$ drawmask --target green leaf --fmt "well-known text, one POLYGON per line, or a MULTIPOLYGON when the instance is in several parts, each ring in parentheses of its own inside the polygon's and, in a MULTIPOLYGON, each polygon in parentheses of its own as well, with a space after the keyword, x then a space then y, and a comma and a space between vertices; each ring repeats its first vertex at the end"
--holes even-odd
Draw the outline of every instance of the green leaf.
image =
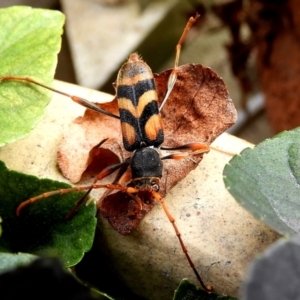
POLYGON ((42 299, 46 300, 59 299, 78 299, 93 300, 100 299, 91 296, 90 289, 84 285, 69 271, 64 268, 59 260, 52 258, 39 258, 25 266, 20 266, 17 268, 4 273, 0 274, 0 283, 1 281, 0 289, 1 299, 42 299))
POLYGON ((8 253, 0 253, 0 274, 7 271, 23 265, 26 265, 31 262, 37 258, 35 255, 33 255, 26 253, 20 253, 16 254, 8 253))
POLYGON ((0 164, 0 214, 2 217, 2 225, 3 233, 0 239, 0 249, 4 252, 16 253, 20 252, 29 253, 37 255, 58 255, 67 267, 77 264, 83 256, 92 246, 96 224, 96 220, 95 215, 96 211, 95 204, 91 203, 89 206, 82 205, 71 220, 66 221, 65 217, 71 210, 74 206, 77 200, 81 197, 82 193, 71 193, 49 197, 36 202, 24 208, 18 218, 16 215, 16 208, 22 202, 34 196, 53 190, 70 187, 70 185, 46 179, 39 179, 33 176, 22 174, 15 171, 9 171, 1 161, 0 164))
POLYGON ((294 176, 298 184, 300 184, 300 144, 294 143, 292 143, 288 149, 288 154, 289 158, 288 163, 289 161, 289 166, 291 169, 294 176))
POLYGON ((300 231, 300 168, 300 128, 281 133, 276 136, 261 143, 252 149, 246 149, 239 155, 234 156, 225 167, 224 172, 224 180, 226 187, 239 203, 256 217, 281 234, 293 234, 300 231))
POLYGON ((177 289, 175 292, 173 300, 232 300, 236 299, 228 296, 221 296, 214 294, 205 292, 205 291, 199 289, 194 285, 187 280, 185 279, 183 280, 182 280, 177 289))
POLYGON ((114 300, 114 298, 113 298, 107 294, 98 290, 94 288, 91 288, 91 294, 95 299, 102 300, 114 300))
MULTIPOLYGON (((15 7, 0 9, 0 22, 1 26, 0 31, 0 77, 9 75, 18 76, 25 76, 34 78, 46 84, 52 83, 57 62, 57 54, 60 49, 62 29, 64 21, 64 17, 60 12, 40 9, 33 9, 29 7, 15 7)), ((1 126, 0 137, 0 146, 14 141, 26 136, 44 115, 46 105, 50 102, 51 93, 42 88, 30 85, 23 82, 11 82, 13 81, 2 82, 0 78, 0 122, 1 126)))
POLYGON ((289 240, 282 239, 266 250, 264 254, 254 261, 251 265, 247 276, 247 280, 243 287, 243 300, 249 300, 256 299, 254 300, 295 299, 299 299, 300 291, 299 279, 300 269, 300 235, 298 235, 289 240))
POLYGON ((29 298, 40 299, 41 284, 44 288, 43 288, 47 293, 48 298, 53 299, 58 297, 62 297, 63 293, 68 296, 63 299, 72 299, 80 294, 82 299, 115 300, 107 294, 90 287, 88 287, 69 271, 64 268, 59 260, 55 258, 47 257, 39 258, 36 256, 24 253, 15 254, 7 253, 0 253, 0 281, 2 284, 0 291, 1 297, 12 299, 29 298), (55 293, 49 296, 48 292, 55 293), (5 287, 3 287, 3 282, 5 282, 5 287), (38 295, 35 297, 35 292, 38 295), (8 297, 5 293, 9 295, 8 297))

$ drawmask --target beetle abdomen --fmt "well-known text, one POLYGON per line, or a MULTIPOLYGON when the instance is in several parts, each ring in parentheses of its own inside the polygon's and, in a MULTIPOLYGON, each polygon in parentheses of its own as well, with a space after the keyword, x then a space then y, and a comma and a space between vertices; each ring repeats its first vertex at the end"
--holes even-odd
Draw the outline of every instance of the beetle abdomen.
POLYGON ((164 138, 161 118, 159 112, 156 89, 152 72, 148 65, 140 59, 138 55, 134 53, 129 58, 127 62, 120 69, 117 79, 117 94, 123 140, 124 146, 127 151, 132 151, 141 147, 150 146, 158 147, 162 143, 164 138))

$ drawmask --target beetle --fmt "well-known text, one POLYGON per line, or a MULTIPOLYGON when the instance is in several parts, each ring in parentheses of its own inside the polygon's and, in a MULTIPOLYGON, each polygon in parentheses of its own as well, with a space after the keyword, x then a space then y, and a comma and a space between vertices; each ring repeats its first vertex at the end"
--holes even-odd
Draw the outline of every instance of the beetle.
MULTIPOLYGON (((62 194, 77 191, 87 190, 83 197, 81 197, 73 209, 65 218, 69 219, 85 201, 92 189, 101 188, 108 189, 99 201, 102 202, 114 190, 121 192, 122 197, 130 197, 136 204, 133 210, 127 213, 136 216, 141 212, 145 203, 161 202, 162 207, 173 227, 182 249, 202 288, 209 292, 213 288, 204 284, 190 257, 176 225, 175 220, 169 212, 165 202, 159 193, 159 189, 163 171, 163 160, 170 159, 182 159, 190 156, 204 153, 209 151, 209 146, 203 143, 193 143, 171 148, 161 146, 164 140, 163 123, 159 113, 168 99, 176 82, 179 59, 182 44, 193 23, 199 18, 199 14, 189 19, 176 47, 176 55, 174 68, 169 76, 166 93, 162 102, 159 107, 153 73, 150 68, 137 53, 130 54, 128 60, 119 70, 115 85, 119 111, 119 116, 102 109, 95 104, 85 99, 65 93, 44 85, 30 78, 24 77, 8 76, 2 77, 2 81, 15 80, 23 81, 41 86, 52 91, 68 97, 87 108, 120 120, 124 148, 133 155, 119 164, 109 166, 99 173, 91 185, 77 187, 47 192, 43 194, 29 199, 21 203, 15 212, 18 216, 24 207, 38 200, 57 194, 62 194), (98 184, 97 182, 113 173, 119 169, 118 175, 112 184, 98 184), (168 150, 191 150, 191 152, 183 152, 175 153, 160 157, 159 149, 168 150)), ((113 226, 122 234, 128 234, 131 230, 118 226, 118 222, 111 221, 109 216, 105 216, 113 226)))

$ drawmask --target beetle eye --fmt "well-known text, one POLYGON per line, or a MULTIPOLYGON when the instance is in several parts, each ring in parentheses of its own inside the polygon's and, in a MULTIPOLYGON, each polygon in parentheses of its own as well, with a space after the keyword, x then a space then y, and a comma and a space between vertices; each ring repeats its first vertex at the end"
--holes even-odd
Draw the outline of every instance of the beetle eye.
POLYGON ((152 181, 151 184, 152 189, 157 192, 158 190, 159 192, 159 185, 154 181, 152 181))
POLYGON ((138 180, 135 184, 135 188, 140 188, 141 186, 141 182, 139 181, 138 180))

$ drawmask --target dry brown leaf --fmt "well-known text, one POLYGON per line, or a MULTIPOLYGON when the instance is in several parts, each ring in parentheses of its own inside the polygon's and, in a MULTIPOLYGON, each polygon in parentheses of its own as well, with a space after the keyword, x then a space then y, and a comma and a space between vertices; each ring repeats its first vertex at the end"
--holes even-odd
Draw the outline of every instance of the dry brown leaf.
MULTIPOLYGON (((177 80, 170 97, 161 112, 164 126, 165 138, 163 146, 172 147, 194 142, 202 142, 209 145, 223 132, 236 122, 237 113, 233 103, 229 96, 226 86, 222 79, 214 72, 210 69, 199 64, 187 64, 179 67, 177 80)), ((164 177, 166 181, 166 187, 162 186, 161 192, 164 195, 201 162, 202 155, 197 155, 187 159, 176 161, 174 160, 164 161, 164 177)), ((166 90, 167 83, 171 70, 167 70, 155 76, 159 102, 161 102, 166 90)))
POLYGON ((146 214, 152 209, 155 204, 154 199, 153 201, 150 194, 148 191, 148 195, 144 195, 144 199, 148 199, 148 201, 142 201, 142 208, 138 207, 135 201, 128 195, 122 192, 118 192, 105 197, 101 203, 100 211, 103 218, 107 219, 111 226, 115 229, 121 234, 126 235, 130 233, 133 229, 137 227, 146 214))
MULTIPOLYGON (((120 129, 120 121, 111 117, 101 114, 91 110, 86 110, 84 115, 75 119, 70 125, 68 129, 64 134, 57 153, 58 164, 64 176, 73 183, 76 183, 80 181, 84 172, 88 169, 92 169, 96 172, 99 172, 107 166, 119 162, 129 155, 129 154, 125 152, 122 142, 122 135, 120 129)), ((118 114, 118 107, 116 101, 112 101, 111 103, 99 104, 100 107, 114 114, 118 114)))
MULTIPOLYGON (((161 112, 164 126, 165 140, 162 146, 173 147, 194 142, 200 142, 209 144, 236 121, 236 111, 223 80, 210 69, 198 64, 188 64, 179 67, 177 80, 173 90, 167 102, 161 112)), ((59 165, 64 175, 73 182, 78 182, 89 165, 98 165, 97 173, 109 165, 120 162, 129 157, 130 153, 125 150, 122 143, 122 138, 119 120, 91 111, 86 111, 84 116, 76 119, 65 134, 58 152, 58 159, 59 165), (108 151, 116 155, 108 155, 108 151)), ((139 223, 147 212, 153 207, 153 199, 141 199, 148 202, 138 214, 131 211, 138 211, 136 202, 123 193, 119 192, 109 196, 99 204, 100 211, 115 229, 124 234, 130 233, 139 223)), ((163 160, 164 168, 160 191, 162 197, 192 170, 196 168, 203 155, 195 155, 195 156, 179 160, 163 160)), ((161 103, 165 94, 168 80, 171 70, 155 75, 159 103, 161 103)), ((109 104, 99 106, 117 115, 117 104, 115 100, 109 104)))

